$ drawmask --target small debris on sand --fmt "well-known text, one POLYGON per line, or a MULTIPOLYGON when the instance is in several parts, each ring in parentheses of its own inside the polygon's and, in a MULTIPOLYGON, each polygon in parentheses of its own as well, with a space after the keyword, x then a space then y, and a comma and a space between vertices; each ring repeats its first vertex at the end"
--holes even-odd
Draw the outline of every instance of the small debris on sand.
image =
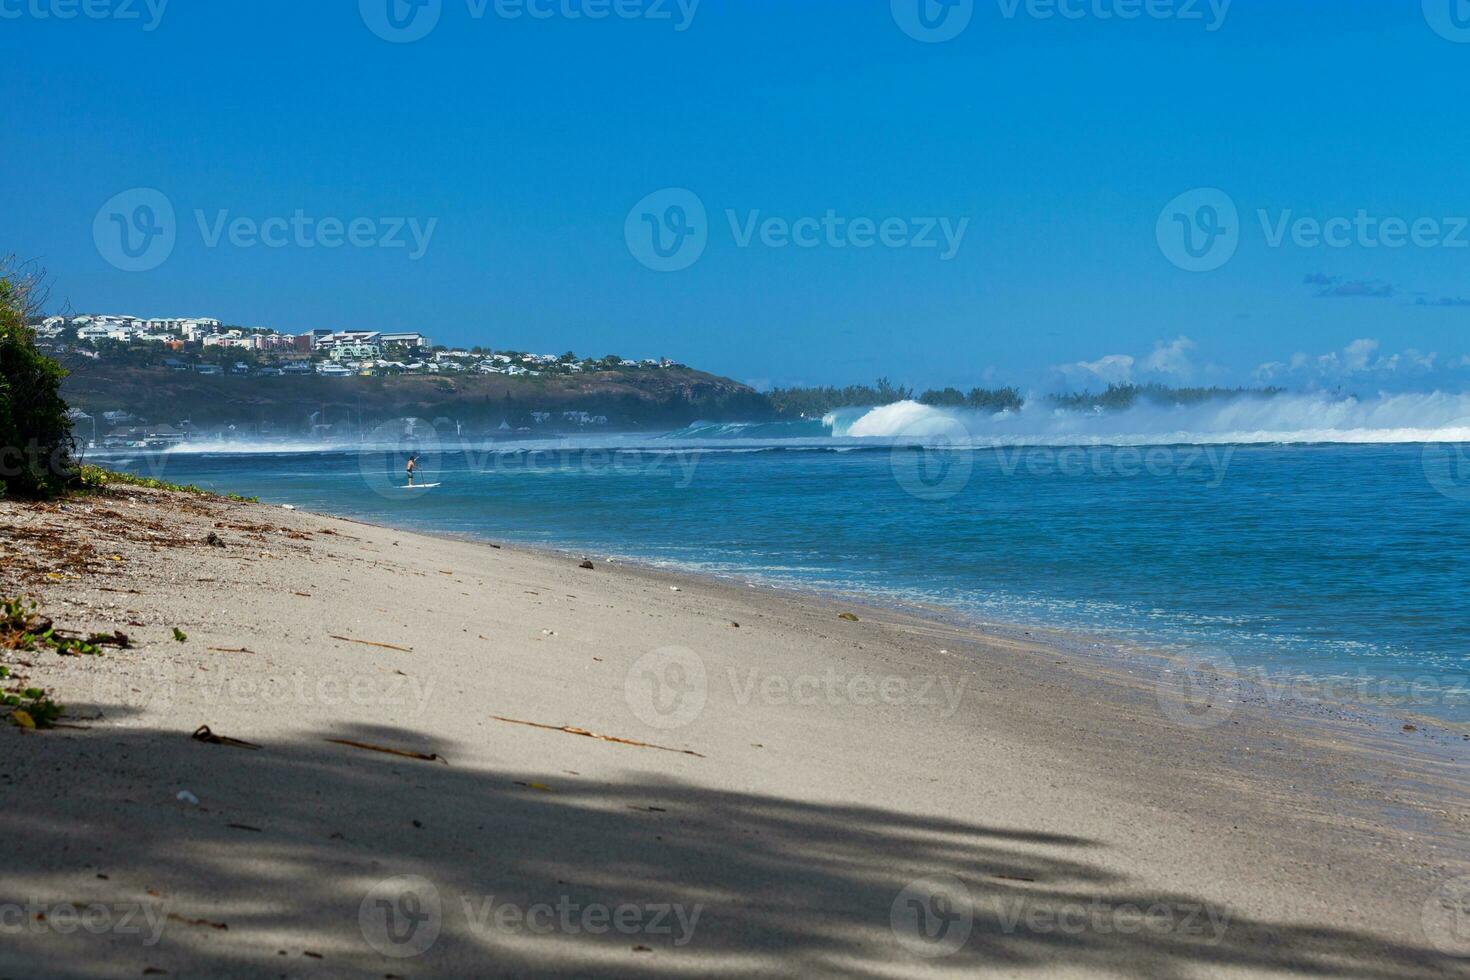
POLYGON ((430 762, 438 762, 448 765, 448 760, 437 754, 428 754, 403 750, 349 740, 335 739, 326 739, 327 742, 379 753, 430 762))
POLYGON ((571 726, 556 726, 498 716, 491 716, 495 720, 506 723, 589 738, 605 742, 635 747, 671 752, 704 758, 701 754, 690 750, 673 748, 612 736, 600 734, 584 729, 571 726))
POLYGON ((396 645, 356 639, 348 637, 336 635, 328 635, 333 639, 345 642, 353 643, 386 649, 394 650, 400 652, 413 653, 413 649, 396 645))
POLYGON ((189 925, 211 928, 217 930, 228 930, 228 925, 222 922, 217 922, 199 918, 189 918, 173 913, 169 913, 166 917, 170 920, 180 922, 189 925))
POLYGON ((191 736, 193 740, 208 744, 220 745, 252 750, 259 750, 261 746, 238 739, 216 735, 208 726, 204 725, 199 727, 191 736))

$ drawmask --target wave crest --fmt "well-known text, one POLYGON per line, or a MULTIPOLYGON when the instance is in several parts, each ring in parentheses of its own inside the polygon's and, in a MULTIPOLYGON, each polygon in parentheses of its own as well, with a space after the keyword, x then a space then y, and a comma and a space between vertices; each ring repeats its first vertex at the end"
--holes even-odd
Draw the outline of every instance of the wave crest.
POLYGON ((867 410, 846 424, 834 418, 833 436, 919 442, 941 439, 950 445, 966 444, 978 447, 1025 444, 1048 445, 1098 444, 1103 445, 1302 443, 1405 443, 1470 441, 1470 393, 1431 393, 1382 394, 1365 399, 1312 395, 1245 396, 1177 406, 1142 404, 1117 412, 1075 412, 1031 402, 1023 410, 996 415, 975 411, 939 408, 908 401, 867 410))

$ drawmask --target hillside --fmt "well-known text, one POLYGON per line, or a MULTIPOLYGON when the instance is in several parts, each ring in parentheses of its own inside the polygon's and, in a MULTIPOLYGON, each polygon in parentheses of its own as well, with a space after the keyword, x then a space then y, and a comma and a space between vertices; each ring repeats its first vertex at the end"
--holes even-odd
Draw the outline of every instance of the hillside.
POLYGON ((610 370, 573 376, 511 377, 502 375, 404 376, 328 378, 313 376, 288 377, 216 376, 68 357, 64 396, 70 405, 92 415, 121 410, 135 414, 150 423, 175 425, 184 419, 203 430, 229 425, 263 431, 300 432, 322 423, 341 430, 354 430, 395 418, 447 419, 473 429, 531 425, 534 413, 550 413, 555 417, 545 423, 555 428, 565 412, 581 412, 606 418, 606 428, 678 427, 698 419, 724 420, 762 418, 772 413, 766 398, 741 383, 682 367, 653 370, 610 370))

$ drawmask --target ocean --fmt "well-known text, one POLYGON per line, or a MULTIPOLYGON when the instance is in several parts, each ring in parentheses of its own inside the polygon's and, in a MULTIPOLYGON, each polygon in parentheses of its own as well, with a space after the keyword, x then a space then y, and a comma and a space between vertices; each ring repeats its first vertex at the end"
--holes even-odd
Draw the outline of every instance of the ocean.
POLYGON ((427 426, 386 426, 361 447, 235 445, 109 457, 101 462, 149 476, 400 527, 539 545, 782 586, 849 593, 884 603, 925 603, 983 623, 1061 629, 1126 657, 1140 651, 1197 654, 1299 693, 1386 703, 1458 723, 1470 720, 1470 405, 1465 396, 1424 395, 1350 403, 1322 398, 1243 399, 1182 409, 1142 408, 1109 415, 1046 413, 984 418, 909 403, 797 422, 697 425, 678 432, 470 442, 427 426), (441 484, 431 489, 403 490, 402 468, 409 452, 420 453, 418 482, 441 484))

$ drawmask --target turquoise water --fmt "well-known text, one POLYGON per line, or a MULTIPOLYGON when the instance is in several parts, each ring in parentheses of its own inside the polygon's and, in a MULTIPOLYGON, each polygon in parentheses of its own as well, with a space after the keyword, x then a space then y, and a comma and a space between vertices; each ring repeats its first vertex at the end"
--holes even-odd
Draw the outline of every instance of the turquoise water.
POLYGON ((435 490, 400 490, 403 451, 186 452, 124 460, 134 471, 377 522, 619 556, 765 581, 941 604, 986 621, 1082 629, 1120 643, 1228 655, 1238 665, 1292 676, 1352 678, 1365 695, 1402 697, 1407 683, 1412 707, 1446 718, 1470 721, 1470 460, 1461 446, 1416 444, 958 448, 946 442, 811 438, 809 425, 798 438, 714 438, 709 430, 669 437, 621 437, 451 452, 426 441, 420 482, 442 482, 435 490))

